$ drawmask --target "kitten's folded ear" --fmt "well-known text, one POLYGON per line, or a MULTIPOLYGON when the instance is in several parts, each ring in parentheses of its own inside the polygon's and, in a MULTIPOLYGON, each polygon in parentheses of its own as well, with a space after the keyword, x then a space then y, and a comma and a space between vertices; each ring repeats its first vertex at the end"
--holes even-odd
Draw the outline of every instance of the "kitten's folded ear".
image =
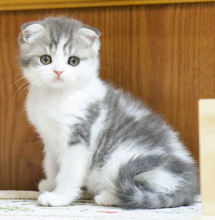
POLYGON ((40 35, 44 34, 46 32, 43 26, 35 22, 29 22, 29 23, 22 25, 21 30, 22 28, 22 38, 24 42, 28 42, 28 43, 33 41, 34 39, 40 35))
POLYGON ((79 29, 75 36, 77 39, 81 39, 87 46, 92 46, 94 44, 101 34, 99 30, 96 29, 89 26, 85 25, 83 28, 79 29))
POLYGON ((83 28, 85 28, 89 29, 93 31, 99 36, 101 35, 101 32, 96 28, 92 27, 88 25, 83 25, 83 28))

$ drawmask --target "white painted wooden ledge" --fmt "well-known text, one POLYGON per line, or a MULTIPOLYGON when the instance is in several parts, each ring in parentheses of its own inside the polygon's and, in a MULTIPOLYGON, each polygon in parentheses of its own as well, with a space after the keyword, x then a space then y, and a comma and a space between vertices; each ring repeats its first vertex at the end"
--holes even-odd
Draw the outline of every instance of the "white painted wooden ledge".
MULTIPOLYGON (((37 200, 38 197, 40 193, 37 191, 24 191, 8 190, 0 190, 0 199, 32 199, 37 200)), ((92 198, 85 190, 81 195, 80 200, 91 200, 92 198)))
POLYGON ((23 191, 7 190, 0 190, 0 199, 37 199, 39 195, 39 192, 35 191, 23 191))
POLYGON ((203 99, 199 101, 199 133, 200 155, 200 164, 201 194, 203 213, 204 216, 198 218, 195 220, 215 220, 215 99, 203 99))

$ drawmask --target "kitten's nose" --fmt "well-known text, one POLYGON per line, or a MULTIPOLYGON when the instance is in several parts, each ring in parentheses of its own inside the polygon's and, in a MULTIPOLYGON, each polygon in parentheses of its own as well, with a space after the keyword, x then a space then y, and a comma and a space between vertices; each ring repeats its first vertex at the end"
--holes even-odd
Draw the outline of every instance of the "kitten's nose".
POLYGON ((55 73, 59 76, 64 72, 62 71, 58 71, 54 70, 55 73))

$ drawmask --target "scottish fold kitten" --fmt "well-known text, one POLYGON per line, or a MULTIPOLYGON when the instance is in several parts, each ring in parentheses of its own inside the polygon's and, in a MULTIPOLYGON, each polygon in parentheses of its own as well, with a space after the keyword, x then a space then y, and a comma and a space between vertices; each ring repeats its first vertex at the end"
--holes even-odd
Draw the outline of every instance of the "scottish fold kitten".
POLYGON ((86 186, 98 205, 117 206, 128 208, 156 208, 173 207, 193 204, 195 196, 199 193, 199 183, 195 163, 188 152, 178 138, 176 133, 158 116, 152 112, 142 103, 133 99, 130 95, 101 81, 98 75, 99 62, 98 53, 100 45, 99 38, 100 32, 96 29, 72 19, 51 17, 42 21, 32 22, 22 25, 22 32, 19 37, 20 53, 20 61, 24 75, 30 84, 26 107, 29 120, 35 127, 43 141, 45 154, 44 167, 46 178, 39 183, 39 190, 41 194, 38 199, 38 203, 42 205, 59 206, 68 205, 80 196, 82 186, 86 186))

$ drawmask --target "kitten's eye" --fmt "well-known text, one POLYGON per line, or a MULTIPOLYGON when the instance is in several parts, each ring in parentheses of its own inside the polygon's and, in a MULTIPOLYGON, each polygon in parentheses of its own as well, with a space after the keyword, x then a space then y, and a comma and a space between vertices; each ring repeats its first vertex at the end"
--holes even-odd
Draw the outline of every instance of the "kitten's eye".
POLYGON ((52 61, 51 56, 47 55, 44 55, 40 57, 40 60, 42 64, 47 65, 51 63, 52 61))
POLYGON ((69 64, 72 66, 77 66, 79 64, 80 60, 78 57, 73 56, 69 58, 68 63, 69 64))

